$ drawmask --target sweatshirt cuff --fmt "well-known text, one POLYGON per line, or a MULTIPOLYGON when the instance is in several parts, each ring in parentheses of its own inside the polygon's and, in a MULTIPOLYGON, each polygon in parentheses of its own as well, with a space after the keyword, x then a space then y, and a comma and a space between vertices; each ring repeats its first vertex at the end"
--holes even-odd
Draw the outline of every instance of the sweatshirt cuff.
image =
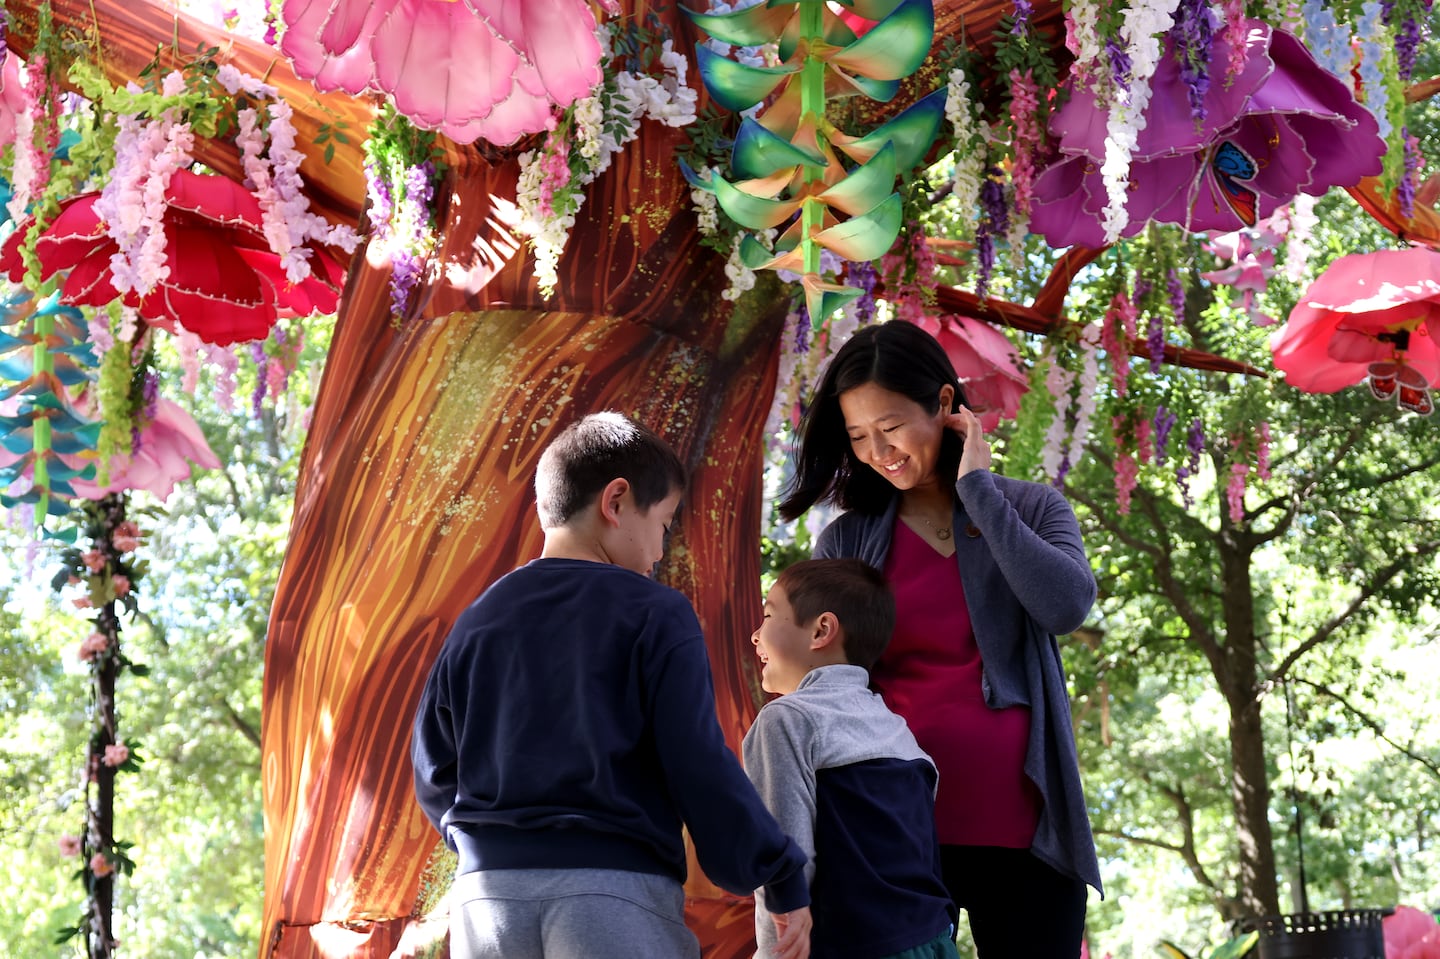
POLYGON ((810 905, 810 899, 808 885, 803 868, 798 868, 787 876, 765 886, 765 906, 767 911, 773 914, 786 913, 810 905))

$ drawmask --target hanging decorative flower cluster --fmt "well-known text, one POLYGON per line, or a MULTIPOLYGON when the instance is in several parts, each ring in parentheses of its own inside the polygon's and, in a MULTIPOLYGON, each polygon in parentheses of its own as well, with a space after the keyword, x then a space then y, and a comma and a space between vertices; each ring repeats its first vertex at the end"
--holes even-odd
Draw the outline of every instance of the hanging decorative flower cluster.
POLYGON ((389 262, 391 272, 389 281, 392 319, 398 322, 411 313, 413 293, 433 250, 435 231, 431 203, 440 173, 439 153, 433 133, 419 129, 388 105, 373 122, 364 146, 371 233, 369 255, 389 262))
MULTIPOLYGON (((38 507, 37 522, 65 512, 65 499, 114 489, 148 488, 167 496, 185 459, 217 466, 202 441, 183 444, 169 467, 162 437, 183 435, 194 422, 159 399, 149 365, 155 329, 178 336, 182 354, 196 355, 201 346, 223 365, 235 362, 224 348, 236 342, 265 338, 280 316, 334 311, 343 270, 328 247, 352 251, 359 237, 311 212, 298 175, 300 160, 289 108, 269 85, 213 61, 217 50, 202 50, 191 63, 167 73, 151 70, 147 87, 114 88, 95 65, 81 58, 69 63, 68 80, 82 95, 60 115, 56 82, 26 84, 36 95, 34 113, 47 117, 46 130, 73 127, 44 157, 43 170, 24 170, 23 150, 13 151, 25 188, 17 191, 10 209, 25 216, 0 251, 0 270, 32 290, 48 282, 58 286, 58 304, 90 310, 87 316, 55 314, 52 304, 27 313, 20 333, 0 346, 32 360, 17 408, 5 422, 5 446, 16 459, 0 475, 11 501, 38 507), (247 176, 246 184, 192 169, 195 138, 233 135, 247 176), (53 443, 60 429, 73 439, 53 443)), ((43 36, 30 65, 56 61, 43 36)), ((8 380, 25 376, 12 364, 3 373, 8 380)))
POLYGON ((59 838, 60 852, 81 862, 76 875, 85 888, 85 903, 79 923, 60 929, 57 942, 85 936, 88 956, 111 955, 115 942, 109 909, 101 905, 112 901, 116 875, 130 875, 136 867, 130 853, 134 843, 116 839, 110 800, 118 773, 139 773, 145 758, 139 741, 120 737, 115 706, 117 678, 125 672, 142 677, 148 668, 129 659, 121 645, 121 613, 133 615, 138 611, 137 590, 148 565, 134 555, 143 538, 138 525, 126 518, 126 496, 113 494, 85 505, 85 533, 91 549, 69 548, 62 553, 62 566, 51 582, 55 590, 69 595, 73 608, 92 611, 89 633, 77 645, 75 657, 88 667, 90 734, 77 790, 83 798, 83 822, 80 832, 59 838))
POLYGON ((671 37, 661 29, 632 24, 624 28, 602 27, 599 35, 606 54, 603 81, 590 93, 565 110, 539 149, 521 153, 517 200, 521 215, 516 231, 530 240, 536 258, 535 273, 541 294, 551 296, 558 281, 558 263, 585 197, 583 190, 610 166, 613 157, 638 135, 640 122, 647 117, 670 127, 682 127, 695 121, 697 94, 687 83, 688 61, 673 49, 671 37), (608 55, 613 44, 619 56, 608 55))
POLYGON ((731 151, 729 178, 716 173, 693 184, 714 191, 721 210, 751 234, 742 243, 742 254, 751 269, 776 269, 800 274, 811 323, 817 326, 839 307, 862 294, 860 290, 826 278, 820 269, 822 248, 850 261, 870 261, 889 250, 904 221, 900 195, 893 191, 897 176, 915 167, 928 150, 940 126, 948 90, 935 91, 869 134, 854 137, 841 131, 826 115, 826 104, 833 97, 858 94, 884 102, 896 95, 899 80, 917 71, 933 42, 933 13, 928 0, 881 0, 838 15, 821 0, 801 0, 790 5, 756 5, 721 14, 690 14, 712 38, 740 48, 776 42, 779 66, 758 66, 722 57, 702 43, 696 50, 701 76, 714 101, 726 108, 746 114, 731 151), (783 228, 773 250, 755 238, 754 232, 783 228), (858 33, 846 18, 864 20, 868 29, 858 33))

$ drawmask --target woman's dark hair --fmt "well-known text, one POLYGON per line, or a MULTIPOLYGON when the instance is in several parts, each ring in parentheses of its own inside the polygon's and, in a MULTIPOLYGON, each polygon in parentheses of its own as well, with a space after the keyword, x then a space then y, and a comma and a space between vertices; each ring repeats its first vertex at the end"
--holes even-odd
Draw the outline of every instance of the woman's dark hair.
MULTIPOLYGON (((794 453, 795 471, 778 506, 781 517, 789 522, 818 502, 835 503, 843 509, 872 514, 882 513, 896 493, 888 480, 854 456, 839 402, 840 394, 869 383, 910 398, 931 414, 938 412, 940 388, 949 384, 956 390, 951 412, 956 412, 966 401, 955 370, 939 341, 913 323, 898 320, 861 328, 839 350, 826 366, 800 423, 794 453)), ((947 485, 955 483, 963 445, 961 437, 949 428, 944 432, 937 468, 938 478, 947 485)))

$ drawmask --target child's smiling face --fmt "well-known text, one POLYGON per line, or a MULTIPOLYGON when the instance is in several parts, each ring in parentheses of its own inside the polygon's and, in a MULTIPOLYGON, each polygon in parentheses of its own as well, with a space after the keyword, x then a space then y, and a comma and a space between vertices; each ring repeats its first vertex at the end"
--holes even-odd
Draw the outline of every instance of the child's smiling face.
POLYGON ((812 641, 814 637, 814 623, 803 624, 797 622, 786 592, 777 584, 770 589, 764 602, 762 624, 752 633, 752 642, 762 663, 762 688, 768 692, 786 694, 793 692, 812 667, 812 641))

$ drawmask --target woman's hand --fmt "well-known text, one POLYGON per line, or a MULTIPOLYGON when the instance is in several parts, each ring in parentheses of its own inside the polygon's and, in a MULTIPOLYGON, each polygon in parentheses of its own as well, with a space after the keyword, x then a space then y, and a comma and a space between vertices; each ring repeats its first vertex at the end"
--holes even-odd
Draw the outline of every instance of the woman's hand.
POLYGON ((963 451, 958 470, 958 476, 963 476, 977 469, 990 469, 992 460, 990 448, 978 418, 968 407, 962 406, 958 412, 946 415, 945 426, 959 433, 964 442, 963 451))

